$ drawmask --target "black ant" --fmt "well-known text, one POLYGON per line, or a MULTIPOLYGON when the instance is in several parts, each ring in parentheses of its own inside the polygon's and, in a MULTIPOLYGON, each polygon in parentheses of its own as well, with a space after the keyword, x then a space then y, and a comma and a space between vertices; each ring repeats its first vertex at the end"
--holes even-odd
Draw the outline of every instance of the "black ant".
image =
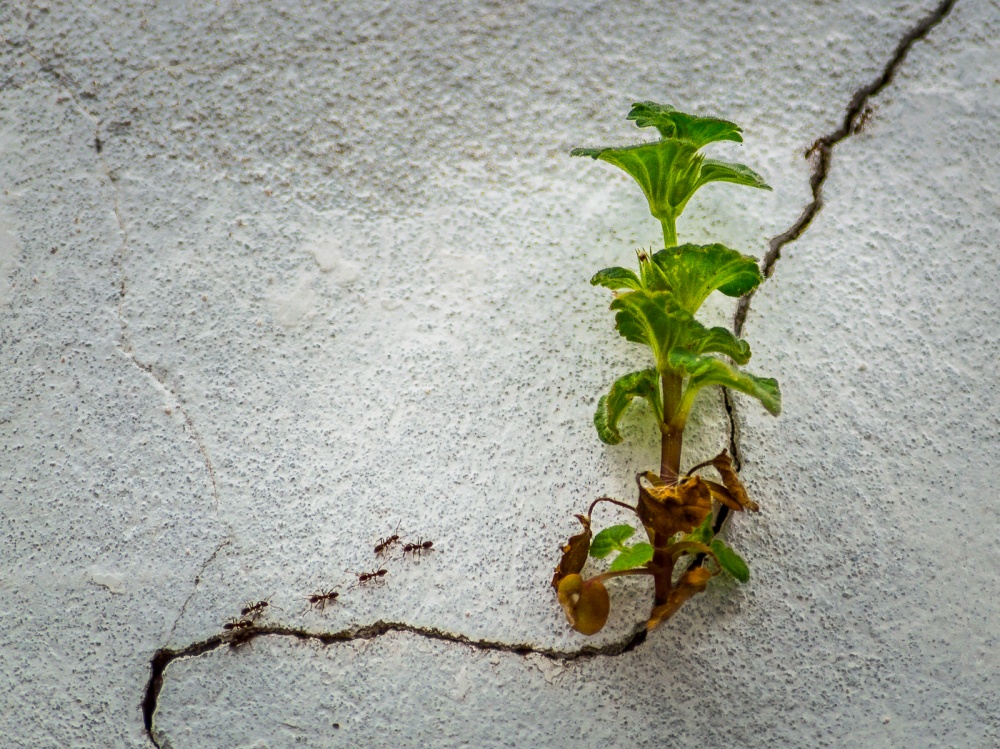
MULTIPOLYGON (((265 609, 271 606, 270 599, 273 595, 273 594, 266 599, 255 602, 247 601, 241 611, 241 616, 246 617, 249 615, 250 619, 255 619, 262 615, 263 615, 265 609)), ((274 606, 276 608, 280 607, 274 606)))
POLYGON ((383 577, 387 574, 388 570, 384 569, 384 565, 375 571, 362 573, 355 573, 358 578, 358 584, 362 584, 372 580, 376 580, 383 577))
POLYGON ((331 589, 312 594, 307 597, 311 608, 324 609, 327 604, 338 598, 339 594, 335 589, 331 589))
POLYGON ((399 522, 396 528, 392 535, 386 538, 381 538, 374 548, 375 556, 380 556, 391 548, 395 544, 399 542, 399 537, 398 533, 399 527, 399 522))
POLYGON ((410 553, 417 554, 429 551, 433 551, 433 541, 418 540, 416 543, 405 543, 403 546, 403 554, 410 553))
POLYGON ((223 629, 229 631, 234 631, 253 628, 255 625, 253 621, 249 619, 238 619, 235 618, 231 619, 223 625, 223 629))

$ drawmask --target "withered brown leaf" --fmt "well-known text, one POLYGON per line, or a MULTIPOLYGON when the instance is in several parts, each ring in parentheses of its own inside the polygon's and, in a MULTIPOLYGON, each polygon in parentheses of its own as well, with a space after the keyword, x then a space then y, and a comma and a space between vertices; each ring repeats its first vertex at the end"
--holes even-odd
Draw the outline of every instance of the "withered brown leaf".
POLYGON ((732 462, 727 451, 723 451, 711 461, 711 465, 719 472, 725 488, 729 494, 742 507, 735 507, 719 497, 720 501, 735 510, 739 511, 743 509, 753 512, 759 511, 759 505, 749 498, 744 486, 732 466, 732 462))
POLYGON ((647 632, 655 629, 672 616, 688 599, 705 590, 708 580, 712 577, 713 573, 703 567, 695 567, 688 570, 682 575, 677 584, 669 594, 665 603, 652 609, 647 625, 647 632))
POLYGON ((579 574, 586 563, 589 553, 592 536, 591 526, 589 517, 580 514, 576 515, 584 528, 582 532, 571 537, 566 545, 562 547, 563 555, 557 567, 551 584, 553 588, 557 588, 564 577, 571 574, 579 574))
POLYGON ((637 475, 639 490, 637 513, 654 547, 664 548, 672 536, 679 532, 689 533, 704 520, 712 508, 712 494, 706 482, 696 475, 684 478, 674 485, 664 483, 652 471, 637 475))

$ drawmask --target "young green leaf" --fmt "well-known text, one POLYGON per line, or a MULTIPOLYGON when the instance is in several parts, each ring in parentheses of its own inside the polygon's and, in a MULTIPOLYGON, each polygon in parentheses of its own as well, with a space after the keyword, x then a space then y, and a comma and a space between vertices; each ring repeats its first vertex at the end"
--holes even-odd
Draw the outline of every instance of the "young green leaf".
POLYGON ((686 347, 693 353, 719 353, 728 356, 738 364, 742 365, 747 363, 751 357, 750 347, 748 343, 735 337, 728 329, 720 327, 714 327, 707 330, 705 334, 700 338, 689 340, 686 347))
POLYGON ((626 549, 623 543, 635 533, 635 529, 631 526, 623 524, 610 527, 603 530, 596 535, 591 543, 590 552, 591 557, 599 559, 603 558, 615 550, 622 551, 626 549))
POLYGON ((667 358, 672 349, 689 341, 698 340, 707 334, 707 330, 676 303, 670 291, 651 292, 644 289, 638 291, 623 293, 612 301, 610 308, 616 311, 616 327, 621 335, 630 341, 647 345, 652 349, 658 370, 662 373, 670 368, 667 358))
POLYGON ((663 139, 672 138, 690 141, 697 149, 709 143, 724 140, 742 142, 741 129, 734 123, 713 117, 700 117, 683 113, 668 105, 664 105, 649 101, 633 103, 627 119, 634 121, 638 127, 656 127, 663 139))
POLYGON ((756 258, 744 255, 721 244, 700 245, 686 244, 681 246, 659 251, 652 256, 652 262, 659 268, 666 285, 674 293, 676 301, 683 309, 694 314, 709 295, 716 290, 730 297, 742 296, 755 289, 763 280, 756 258))
POLYGON ((595 286, 599 285, 614 290, 626 288, 637 290, 643 287, 639 279, 633 271, 619 267, 613 267, 604 269, 595 274, 590 283, 595 286))
POLYGON ((710 512, 705 518, 703 522, 690 533, 684 536, 684 541, 708 545, 714 537, 713 527, 714 517, 710 512))
POLYGON ((716 539, 712 541, 711 546, 712 551, 721 568, 742 583, 748 582, 750 578, 750 571, 748 566, 744 560, 721 540, 716 539))
POLYGON ((652 560, 654 551, 652 546, 648 543, 642 542, 628 548, 616 557, 609 567, 609 571, 616 572, 640 567, 652 560))
POLYGON ((576 148, 571 151, 571 156, 587 156, 605 161, 616 166, 626 172, 636 180, 646 196, 652 215, 661 221, 663 227, 665 246, 676 245, 676 219, 697 187, 701 174, 701 163, 704 157, 697 153, 697 147, 688 141, 671 139, 617 148, 576 148))
POLYGON ((720 161, 706 158, 702 163, 701 174, 697 188, 714 181, 723 181, 768 190, 772 189, 759 174, 743 164, 720 161))
POLYGON ((731 365, 715 357, 693 354, 678 347, 669 352, 669 365, 685 372, 689 377, 678 412, 682 421, 686 416, 698 391, 703 387, 710 385, 719 385, 742 392, 757 398, 768 411, 776 416, 781 412, 781 397, 777 381, 772 378, 761 378, 741 372, 731 365))
POLYGON ((658 375, 655 369, 648 369, 637 372, 633 372, 618 379, 612 386, 608 394, 600 398, 594 417, 595 427, 601 440, 607 444, 618 444, 623 440, 618 428, 618 424, 624 412, 635 397, 645 397, 652 406, 658 420, 662 420, 662 409, 658 375))

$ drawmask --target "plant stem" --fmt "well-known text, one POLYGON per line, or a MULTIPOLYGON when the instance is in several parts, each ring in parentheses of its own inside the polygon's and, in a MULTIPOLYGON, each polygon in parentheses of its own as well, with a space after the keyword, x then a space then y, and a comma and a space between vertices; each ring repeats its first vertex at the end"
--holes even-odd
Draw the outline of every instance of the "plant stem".
POLYGON ((682 379, 680 375, 672 374, 664 374, 661 379, 662 387, 662 398, 664 409, 664 422, 666 426, 662 433, 661 442, 661 454, 660 479, 669 485, 678 483, 683 433, 683 424, 677 425, 674 420, 681 398, 682 379))
POLYGON ((592 516, 594 509, 599 502, 608 502, 619 506, 629 510, 634 513, 636 512, 636 508, 623 502, 607 497, 600 497, 592 502, 588 511, 587 516, 588 518, 592 516))
POLYGON ((676 227, 675 223, 676 219, 673 217, 668 218, 661 218, 664 240, 664 246, 666 250, 677 245, 676 227))

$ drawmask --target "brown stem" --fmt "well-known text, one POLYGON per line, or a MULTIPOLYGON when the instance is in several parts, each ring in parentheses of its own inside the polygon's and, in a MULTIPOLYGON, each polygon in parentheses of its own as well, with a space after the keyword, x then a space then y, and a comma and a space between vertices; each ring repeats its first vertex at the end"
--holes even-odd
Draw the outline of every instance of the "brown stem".
POLYGON ((633 569, 602 573, 592 578, 592 580, 602 582, 606 580, 618 577, 638 575, 655 575, 654 571, 645 567, 643 568, 633 568, 633 569))
POLYGON ((674 564, 674 560, 668 548, 654 548, 654 554, 649 566, 654 572, 654 606, 660 606, 666 603, 672 588, 672 580, 674 564))
POLYGON ((637 512, 636 508, 623 502, 607 497, 600 497, 592 502, 588 510, 587 515, 588 518, 592 516, 594 509, 599 502, 608 502, 620 506, 633 512, 637 512))

